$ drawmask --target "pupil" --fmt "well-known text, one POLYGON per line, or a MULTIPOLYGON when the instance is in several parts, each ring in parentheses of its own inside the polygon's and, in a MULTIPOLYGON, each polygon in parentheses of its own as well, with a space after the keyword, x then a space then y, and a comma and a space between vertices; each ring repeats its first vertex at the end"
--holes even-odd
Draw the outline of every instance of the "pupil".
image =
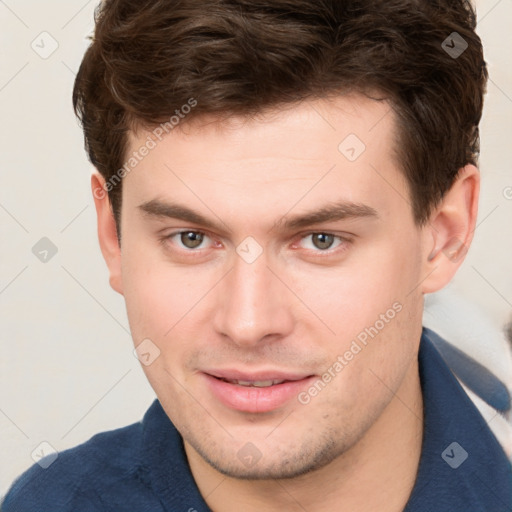
POLYGON ((314 234, 313 237, 313 243, 317 248, 322 249, 329 249, 332 245, 334 241, 334 236, 332 235, 320 233, 321 234, 314 234))
POLYGON ((181 234, 181 240, 184 246, 188 248, 195 248, 201 245, 201 244, 203 240, 203 236, 201 233, 193 232, 187 232, 181 234))

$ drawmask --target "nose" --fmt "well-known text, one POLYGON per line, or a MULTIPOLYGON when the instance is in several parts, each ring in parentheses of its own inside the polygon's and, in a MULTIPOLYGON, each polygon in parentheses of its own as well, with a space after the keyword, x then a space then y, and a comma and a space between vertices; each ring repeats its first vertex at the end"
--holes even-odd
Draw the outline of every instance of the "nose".
POLYGON ((293 318, 291 294, 283 283, 268 266, 264 253, 254 262, 248 263, 237 255, 232 269, 216 290, 217 298, 217 306, 214 318, 214 327, 217 333, 229 338, 236 345, 248 347, 283 338, 293 330, 294 322, 293 318))

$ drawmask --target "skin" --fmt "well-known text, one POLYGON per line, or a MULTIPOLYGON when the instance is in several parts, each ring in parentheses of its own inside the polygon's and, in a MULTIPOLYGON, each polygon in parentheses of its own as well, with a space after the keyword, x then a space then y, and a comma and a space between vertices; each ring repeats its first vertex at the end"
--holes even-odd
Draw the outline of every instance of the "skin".
MULTIPOLYGON (((108 198, 97 191, 105 182, 97 173, 91 178, 97 211, 100 244, 110 272, 111 286, 124 296, 135 346, 148 337, 160 350, 160 356, 144 370, 166 413, 183 436, 190 467, 201 493, 213 511, 352 510, 402 511, 413 487, 421 450, 423 419, 417 356, 422 326, 423 295, 440 289, 449 282, 464 259, 458 255, 471 243, 477 212, 479 173, 473 165, 465 167, 424 228, 414 224, 409 191, 394 155, 396 138, 395 118, 388 104, 353 95, 327 100, 311 100, 249 120, 204 118, 189 122, 170 132, 123 180, 120 248, 108 198), (306 405, 293 398, 271 412, 249 413, 228 408, 213 395, 204 380, 204 369, 237 368, 243 371, 280 370, 320 377, 350 347, 353 340, 398 302, 402 310, 306 405), (341 201, 372 207, 377 215, 319 222, 285 230, 283 222, 341 201), (214 224, 214 228, 190 221, 145 213, 140 206, 154 200, 186 206, 214 224), (349 134, 357 134, 367 149, 352 163, 337 148, 349 134), (250 235, 264 252, 249 264, 235 250, 250 235), (198 249, 187 249, 176 231, 203 231, 208 235, 198 249), (249 441, 261 458, 249 468, 237 454, 249 441), (318 248, 316 233, 334 234, 332 248, 318 248)), ((129 152, 143 144, 150 132, 130 133, 129 152)))

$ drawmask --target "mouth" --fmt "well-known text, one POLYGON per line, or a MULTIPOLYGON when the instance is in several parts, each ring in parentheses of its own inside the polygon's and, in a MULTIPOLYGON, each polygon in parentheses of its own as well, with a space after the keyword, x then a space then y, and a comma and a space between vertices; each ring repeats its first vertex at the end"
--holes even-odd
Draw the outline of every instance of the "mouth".
POLYGON ((287 375, 276 372, 268 372, 264 374, 243 374, 235 371, 231 372, 227 371, 219 372, 210 371, 201 373, 205 380, 208 390, 216 402, 224 406, 241 412, 254 413, 270 412, 295 403, 300 392, 310 385, 315 377, 314 375, 287 375))

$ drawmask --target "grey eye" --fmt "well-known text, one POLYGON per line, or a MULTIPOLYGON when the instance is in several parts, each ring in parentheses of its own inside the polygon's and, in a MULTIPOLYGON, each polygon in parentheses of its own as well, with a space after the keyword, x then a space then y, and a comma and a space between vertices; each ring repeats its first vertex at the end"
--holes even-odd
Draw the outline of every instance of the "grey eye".
POLYGON ((189 231, 187 232, 182 232, 180 235, 180 240, 183 245, 184 246, 189 249, 194 249, 200 246, 204 239, 204 234, 199 232, 189 231))
POLYGON ((334 243, 336 237, 334 235, 322 233, 311 234, 312 240, 312 244, 318 249, 325 250, 331 248, 334 243))

